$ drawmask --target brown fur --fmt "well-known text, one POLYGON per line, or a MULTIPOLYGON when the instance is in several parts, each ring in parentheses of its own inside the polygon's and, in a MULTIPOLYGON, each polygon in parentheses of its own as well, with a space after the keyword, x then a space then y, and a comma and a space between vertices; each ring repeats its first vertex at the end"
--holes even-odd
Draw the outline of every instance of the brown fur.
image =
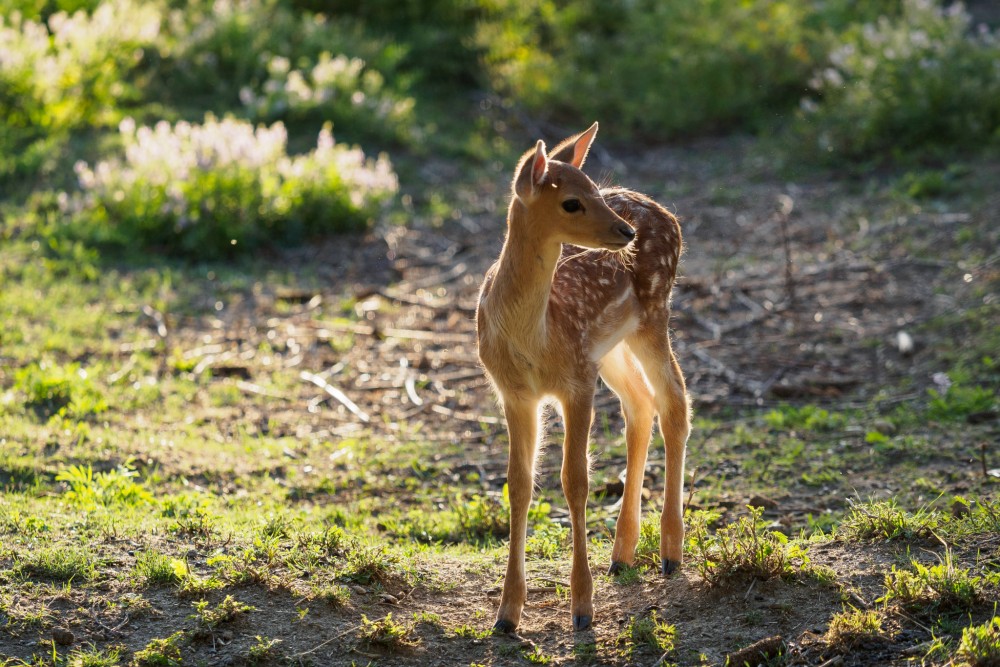
POLYGON ((681 248, 681 233, 676 218, 648 197, 622 188, 600 190, 580 169, 596 132, 596 126, 561 143, 551 154, 568 162, 547 157, 542 142, 523 156, 515 172, 506 239, 499 259, 486 273, 476 318, 480 357, 503 405, 509 428, 510 451, 508 478, 511 507, 510 553, 496 628, 507 632, 517 627, 525 599, 524 546, 538 444, 540 406, 551 400, 561 406, 566 426, 562 478, 573 529, 571 600, 574 628, 585 629, 593 618, 592 579, 587 558, 585 511, 589 492, 588 447, 594 390, 599 375, 619 395, 625 417, 628 454, 626 484, 612 555, 613 563, 632 564, 638 540, 641 488, 654 413, 658 415, 667 453, 667 476, 661 525, 661 558, 666 570, 680 563, 683 540, 682 510, 684 450, 689 431, 689 409, 683 377, 671 350, 668 331, 670 299, 681 248), (583 210, 570 213, 561 208, 567 199, 578 199, 583 210), (626 246, 633 229, 635 238, 626 246))

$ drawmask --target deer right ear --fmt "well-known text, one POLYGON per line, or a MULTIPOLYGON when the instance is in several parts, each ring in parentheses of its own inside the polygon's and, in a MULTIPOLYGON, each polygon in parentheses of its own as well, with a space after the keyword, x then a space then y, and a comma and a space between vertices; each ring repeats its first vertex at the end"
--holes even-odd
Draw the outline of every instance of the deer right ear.
POLYGON ((529 151, 524 155, 519 163, 517 173, 513 184, 514 194, 521 199, 531 199, 539 193, 543 181, 548 171, 548 158, 546 154, 545 143, 539 139, 534 149, 529 151))

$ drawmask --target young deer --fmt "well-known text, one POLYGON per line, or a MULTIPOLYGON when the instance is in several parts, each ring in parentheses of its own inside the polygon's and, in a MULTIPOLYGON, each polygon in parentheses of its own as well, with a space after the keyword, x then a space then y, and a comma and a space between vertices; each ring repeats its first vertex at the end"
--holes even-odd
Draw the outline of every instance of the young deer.
POLYGON ((553 399, 561 405, 565 428, 561 481, 571 516, 572 533, 571 608, 574 629, 588 629, 593 617, 593 589, 587 554, 586 507, 589 491, 589 435, 593 418, 592 404, 598 375, 619 396, 626 424, 627 468, 624 496, 617 522, 610 573, 634 562, 639 535, 641 491, 654 414, 658 416, 666 451, 666 479, 661 526, 660 554, 662 574, 671 574, 681 563, 683 541, 682 502, 685 449, 689 431, 689 408, 683 376, 672 352, 669 337, 670 298, 681 247, 680 229, 675 217, 646 196, 624 189, 600 189, 580 170, 599 126, 595 123, 588 130, 559 144, 548 156, 542 140, 522 157, 516 170, 508 216, 508 232, 499 259, 485 275, 477 313, 479 355, 498 394, 509 428, 510 543, 505 582, 494 631, 507 633, 517 628, 526 597, 525 552, 527 513, 532 497, 542 403, 553 399))

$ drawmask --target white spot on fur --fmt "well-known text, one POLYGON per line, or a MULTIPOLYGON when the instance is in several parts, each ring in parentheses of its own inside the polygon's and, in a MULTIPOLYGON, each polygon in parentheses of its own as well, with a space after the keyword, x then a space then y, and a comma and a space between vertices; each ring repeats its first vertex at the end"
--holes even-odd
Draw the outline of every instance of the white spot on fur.
POLYGON ((650 280, 650 292, 654 292, 657 288, 660 280, 660 274, 653 274, 650 280))

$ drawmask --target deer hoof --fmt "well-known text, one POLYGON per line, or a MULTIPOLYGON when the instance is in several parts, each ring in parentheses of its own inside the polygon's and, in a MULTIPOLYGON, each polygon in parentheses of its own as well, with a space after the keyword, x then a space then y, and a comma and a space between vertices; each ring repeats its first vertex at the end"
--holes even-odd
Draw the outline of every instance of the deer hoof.
POLYGON ((589 615, 573 615, 573 626, 575 631, 583 631, 589 629, 592 623, 592 617, 589 615))
POLYGON ((608 571, 608 575, 615 576, 621 574, 629 566, 625 563, 620 561, 612 561, 608 571))
POLYGON ((661 559, 661 575, 668 576, 678 570, 681 562, 667 559, 661 559))
POLYGON ((515 632, 516 625, 510 621, 503 619, 498 619, 492 628, 493 634, 510 634, 515 632))

